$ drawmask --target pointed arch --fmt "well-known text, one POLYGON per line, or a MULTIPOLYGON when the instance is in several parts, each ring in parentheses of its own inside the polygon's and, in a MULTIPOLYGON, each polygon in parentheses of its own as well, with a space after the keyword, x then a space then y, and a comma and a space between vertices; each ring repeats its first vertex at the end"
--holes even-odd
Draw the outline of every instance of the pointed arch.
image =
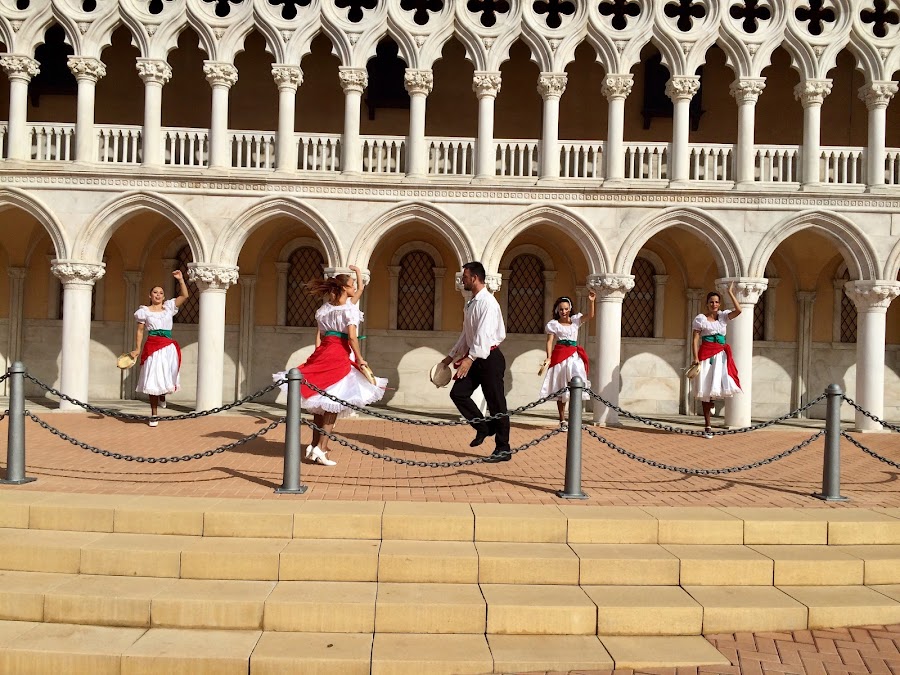
POLYGON ((67 236, 60 222, 48 207, 35 197, 21 190, 13 188, 0 188, 0 212, 8 208, 18 208, 28 213, 44 227, 51 239, 58 259, 70 259, 71 251, 67 236))
POLYGON ((484 250, 483 264, 489 273, 496 273, 499 268, 504 252, 519 234, 534 225, 546 223, 556 227, 576 242, 587 260, 589 274, 599 274, 607 272, 610 268, 610 260, 603 244, 589 224, 580 215, 569 209, 561 206, 539 205, 528 209, 495 231, 488 242, 484 250))
POLYGON ((459 265, 475 259, 474 248, 469 238, 459 223, 451 216, 433 205, 420 202, 404 202, 392 208, 377 218, 359 232, 351 246, 348 259, 363 269, 367 268, 371 257, 376 247, 386 234, 397 227, 410 222, 420 222, 432 227, 440 233, 450 245, 456 256, 459 265))
POLYGON ((192 218, 179 206, 170 200, 159 195, 138 191, 132 191, 115 198, 102 207, 76 239, 72 254, 73 258, 89 262, 99 262, 110 238, 121 223, 136 213, 146 210, 159 214, 169 220, 182 232, 191 248, 195 261, 207 261, 208 251, 198 227, 192 218))
POLYGON ((882 278, 888 280, 894 280, 900 278, 900 240, 894 246, 889 255, 886 262, 882 278))
POLYGON ((874 280, 879 278, 878 259, 871 241, 852 221, 837 213, 825 211, 808 210, 788 217, 766 232, 753 253, 748 271, 748 277, 763 277, 766 264, 779 244, 792 235, 804 229, 811 228, 823 232, 836 243, 843 256, 854 279, 863 280, 874 280))

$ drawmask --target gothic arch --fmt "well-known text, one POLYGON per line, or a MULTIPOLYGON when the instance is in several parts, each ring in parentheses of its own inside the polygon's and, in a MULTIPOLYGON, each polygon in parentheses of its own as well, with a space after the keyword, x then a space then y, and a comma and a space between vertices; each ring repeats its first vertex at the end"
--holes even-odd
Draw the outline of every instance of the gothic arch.
POLYGON ((18 208, 28 213, 38 221, 48 233, 52 241, 58 259, 68 259, 70 255, 70 246, 61 224, 49 208, 36 198, 20 190, 13 188, 0 188, 0 212, 8 208, 18 208))
POLYGON ((327 264, 332 267, 340 266, 343 259, 341 248, 333 229, 324 217, 312 207, 294 199, 282 197, 267 197, 248 209, 231 223, 214 243, 212 261, 225 265, 236 265, 243 245, 256 228, 269 219, 279 216, 291 216, 310 228, 321 241, 327 264))
POLYGON ((508 269, 514 259, 521 255, 531 255, 539 258, 547 271, 555 271, 556 269, 552 258, 544 248, 535 245, 525 244, 506 251, 500 261, 500 269, 508 269))
POLYGON ((882 278, 888 280, 896 280, 900 274, 900 240, 894 246, 886 262, 882 278))
POLYGON ((660 232, 670 227, 679 227, 697 235, 709 244, 718 267, 720 276, 727 277, 741 277, 743 268, 739 246, 729 231, 713 217, 699 209, 677 207, 664 210, 633 228, 619 250, 615 265, 615 271, 619 274, 629 274, 635 259, 648 240, 660 232))
POLYGON ((76 259, 88 262, 99 262, 109 240, 114 232, 122 222, 135 213, 145 210, 154 212, 166 218, 176 226, 185 237, 190 246, 195 261, 206 261, 208 252, 198 227, 191 217, 178 205, 166 198, 156 194, 134 191, 115 198, 102 207, 76 239, 72 254, 76 259))
POLYGON ((538 205, 527 210, 496 230, 486 245, 484 252, 483 263, 488 273, 495 273, 499 269, 505 252, 515 237, 533 225, 545 223, 555 226, 577 242, 588 263, 588 274, 603 274, 610 269, 609 258, 601 240, 582 217, 569 209, 560 206, 538 205))
POLYGON ((358 233, 350 249, 348 260, 362 268, 367 268, 372 254, 383 237, 394 228, 409 222, 421 222, 432 227, 442 234, 454 251, 459 265, 475 259, 473 246, 460 224, 451 216, 433 205, 419 202, 408 202, 396 206, 377 218, 358 233))
POLYGON ((792 235, 804 229, 811 228, 822 231, 835 241, 847 264, 852 277, 859 280, 876 280, 879 275, 876 255, 872 244, 863 232, 852 222, 843 216, 832 212, 820 211, 806 211, 790 216, 766 232, 753 253, 747 275, 753 277, 763 276, 766 264, 779 244, 792 235))
POLYGON ((428 254, 432 259, 437 267, 444 267, 443 258, 437 248, 425 241, 416 240, 405 243, 398 248, 393 255, 390 264, 393 266, 399 265, 405 255, 413 251, 421 250, 428 254))

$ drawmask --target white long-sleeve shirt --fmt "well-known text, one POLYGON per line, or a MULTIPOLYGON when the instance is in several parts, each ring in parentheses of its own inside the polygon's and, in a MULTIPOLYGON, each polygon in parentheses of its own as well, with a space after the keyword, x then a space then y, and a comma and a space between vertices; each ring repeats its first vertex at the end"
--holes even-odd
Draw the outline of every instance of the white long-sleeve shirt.
POLYGON ((485 287, 466 302, 462 332, 458 340, 449 354, 454 359, 468 356, 473 360, 487 358, 491 348, 500 344, 506 338, 506 333, 500 306, 496 299, 485 287))

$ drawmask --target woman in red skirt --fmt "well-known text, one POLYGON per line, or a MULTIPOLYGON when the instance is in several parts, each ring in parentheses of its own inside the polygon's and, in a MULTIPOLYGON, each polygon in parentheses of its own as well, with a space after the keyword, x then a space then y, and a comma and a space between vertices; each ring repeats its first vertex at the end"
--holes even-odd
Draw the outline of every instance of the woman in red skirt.
MULTIPOLYGON (((358 336, 359 326, 365 316, 353 301, 355 290, 349 275, 342 274, 327 279, 309 281, 306 286, 309 294, 320 297, 324 302, 315 315, 318 327, 315 350, 305 363, 298 366, 303 379, 301 383, 301 407, 313 413, 316 426, 330 433, 339 414, 347 409, 345 403, 365 406, 382 399, 388 380, 379 377, 373 385, 359 369, 368 366, 360 352, 358 336), (339 402, 323 395, 309 387, 307 382, 341 400, 339 402)), ((314 430, 312 442, 306 449, 306 457, 322 465, 331 466, 337 464, 326 456, 329 437, 314 430)), ((274 378, 284 378, 284 373, 276 373, 274 378)))

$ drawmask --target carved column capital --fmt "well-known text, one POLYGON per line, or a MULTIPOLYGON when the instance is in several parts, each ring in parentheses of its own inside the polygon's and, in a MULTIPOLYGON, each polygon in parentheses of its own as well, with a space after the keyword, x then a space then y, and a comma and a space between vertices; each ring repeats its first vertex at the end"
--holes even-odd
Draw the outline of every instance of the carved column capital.
POLYGON ((67 61, 69 69, 78 81, 85 80, 94 83, 106 75, 106 69, 104 64, 98 59, 90 57, 85 57, 69 56, 67 61))
POLYGON ((102 278, 105 273, 105 263, 88 263, 70 260, 62 260, 56 259, 51 262, 51 271, 60 281, 65 286, 71 284, 93 286, 95 282, 102 278))
POLYGON ((600 274, 598 275, 589 275, 587 282, 588 288, 595 291, 600 302, 608 301, 616 301, 621 302, 629 291, 633 289, 635 283, 633 275, 608 274, 600 274))
POLYGON ((6 71, 8 79, 28 82, 40 72, 39 62, 29 56, 12 54, 0 56, 0 66, 6 71))
POLYGON ((859 313, 875 311, 880 312, 885 312, 893 300, 900 295, 900 282, 890 281, 850 281, 845 283, 844 290, 848 296, 854 303, 859 313))
POLYGON ((832 80, 828 79, 808 79, 796 85, 794 89, 794 93, 795 99, 801 101, 802 106, 805 108, 815 105, 821 106, 825 98, 831 93, 832 87, 832 80))
POLYGON ((796 298, 799 304, 813 304, 816 298, 816 291, 801 291, 796 291, 796 298))
POLYGON ((257 280, 257 275, 240 275, 239 273, 238 280, 241 286, 251 289, 256 286, 257 280))
POLYGON ((166 61, 160 59, 138 58, 136 62, 136 68, 140 78, 145 84, 150 83, 164 85, 172 78, 172 69, 166 61))
POLYGON ((22 280, 26 278, 27 268, 19 267, 7 267, 7 273, 10 279, 15 280, 22 280))
POLYGON ((238 72, 235 66, 229 63, 223 62, 205 61, 203 67, 203 71, 208 82, 214 87, 218 86, 230 88, 237 82, 238 76, 238 72))
POLYGON ((303 74, 302 70, 299 66, 282 64, 274 64, 271 69, 272 74, 278 89, 290 89, 294 91, 303 83, 303 74))
POLYGON ((729 88, 729 92, 735 99, 738 104, 749 102, 756 103, 759 97, 765 88, 765 78, 738 78, 732 82, 729 88))
POLYGON ((865 85, 858 90, 858 97, 865 102, 867 109, 880 108, 886 108, 892 98, 898 92, 898 84, 891 81, 876 81, 865 85))
POLYGON ((691 100, 700 88, 700 78, 697 76, 673 76, 667 81, 665 89, 666 94, 672 101, 683 100, 691 100))
POLYGON ((404 85, 407 91, 411 96, 416 94, 421 95, 428 96, 433 88, 433 71, 429 70, 415 69, 407 68, 404 75, 404 85))
POLYGON ((349 92, 355 92, 362 93, 368 84, 368 75, 366 69, 362 68, 344 67, 339 67, 339 77, 342 88, 345 94, 349 92))
POLYGON ((539 74, 537 90, 543 99, 554 98, 560 98, 566 89, 567 81, 567 73, 560 73, 544 72, 539 74))
POLYGON ((485 279, 485 284, 487 288, 490 293, 494 294, 498 292, 502 286, 503 279, 501 274, 486 274, 485 279))
POLYGON ((476 71, 473 76, 473 90, 476 94, 477 98, 490 97, 495 98, 499 93, 501 89, 501 72, 476 71))
POLYGON ((728 286, 733 282, 735 283, 734 293, 740 303, 756 304, 762 294, 768 286, 768 280, 764 278, 720 278, 715 280, 716 289, 721 295, 723 299, 727 297, 728 286))
POLYGON ((607 75, 604 79, 601 89, 602 94, 609 100, 620 99, 625 99, 630 95, 633 85, 633 75, 629 73, 627 74, 613 74, 607 75))
POLYGON ((214 265, 202 263, 188 263, 188 272, 189 280, 198 285, 201 291, 209 289, 222 290, 226 290, 238 281, 239 275, 239 271, 238 267, 214 265))
POLYGON ((291 266, 290 262, 279 261, 274 263, 277 273, 285 273, 289 272, 291 266))

